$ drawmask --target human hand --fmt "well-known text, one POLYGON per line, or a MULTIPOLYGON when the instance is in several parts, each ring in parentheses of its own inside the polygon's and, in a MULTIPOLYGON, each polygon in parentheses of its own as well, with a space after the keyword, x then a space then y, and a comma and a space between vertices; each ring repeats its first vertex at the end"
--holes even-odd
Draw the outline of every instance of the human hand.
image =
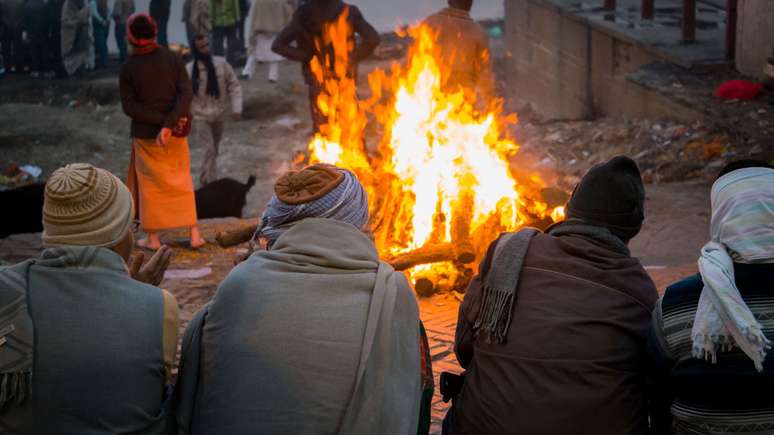
POLYGON ((130 276, 136 280, 153 286, 157 286, 162 282, 165 272, 169 266, 172 255, 172 250, 167 246, 162 246, 151 258, 144 266, 143 263, 146 254, 141 252, 132 257, 129 268, 130 276))
POLYGON ((163 127, 165 128, 162 128, 157 137, 157 143, 160 145, 166 145, 167 141, 168 141, 172 134, 172 130, 169 128, 163 127))

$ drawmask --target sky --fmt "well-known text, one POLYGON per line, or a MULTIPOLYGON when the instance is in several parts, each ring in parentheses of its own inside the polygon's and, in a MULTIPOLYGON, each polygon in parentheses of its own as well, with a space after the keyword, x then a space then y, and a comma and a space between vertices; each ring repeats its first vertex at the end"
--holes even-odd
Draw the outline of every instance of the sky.
MULTIPOLYGON (((428 15, 446 6, 446 0, 346 0, 350 3, 358 6, 366 17, 378 30, 383 32, 391 30, 400 24, 408 24, 416 22, 428 15)), ((172 0, 171 16, 168 29, 170 42, 185 42, 185 31, 181 19, 183 0, 172 0)), ((476 0, 472 13, 475 18, 495 18, 504 16, 503 0, 476 0)), ((149 0, 135 0, 138 11, 147 11, 149 0)), ((116 51, 112 27, 109 42, 111 51, 116 51)), ((110 2, 111 11, 113 1, 110 2)))

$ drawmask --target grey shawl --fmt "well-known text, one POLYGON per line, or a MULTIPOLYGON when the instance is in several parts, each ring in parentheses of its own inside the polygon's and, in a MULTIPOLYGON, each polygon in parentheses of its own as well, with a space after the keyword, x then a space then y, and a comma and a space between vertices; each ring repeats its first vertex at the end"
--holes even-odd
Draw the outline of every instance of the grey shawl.
POLYGON ((0 309, 4 313, 16 312, 15 316, 3 316, 3 326, 13 332, 5 335, 7 343, 0 347, 0 358, 6 396, 4 409, 0 409, 0 434, 119 434, 154 435, 167 434, 172 428, 164 393, 165 382, 163 342, 164 297, 160 289, 132 280, 122 258, 110 249, 87 246, 60 246, 46 249, 38 259, 0 270, 0 309), (14 377, 17 387, 9 388, 14 377), (17 355, 5 352, 16 349, 17 355))
POLYGON ((78 70, 82 65, 89 66, 91 56, 93 59, 93 37, 91 29, 91 19, 89 1, 84 1, 83 5, 80 9, 70 0, 66 0, 63 5, 61 20, 61 48, 64 68, 70 76, 78 70))
POLYGON ((232 271, 219 288, 212 303, 194 317, 183 338, 183 353, 177 393, 179 432, 193 434, 293 433, 298 434, 414 434, 417 429, 421 396, 418 310, 415 298, 404 276, 379 259, 372 241, 352 225, 334 220, 313 218, 301 221, 279 237, 271 251, 260 251, 232 271))
POLYGON ((33 323, 28 311, 27 300, 27 274, 32 261, 27 261, 14 266, 0 269, 0 414, 7 405, 13 404, 18 405, 24 402, 31 394, 33 360, 34 332, 33 323))
POLYGON ((533 228, 526 228, 514 233, 505 233, 497 240, 495 248, 492 254, 491 265, 484 278, 482 289, 482 300, 481 307, 474 326, 475 334, 485 333, 488 341, 493 340, 497 343, 503 343, 510 327, 511 319, 516 292, 523 263, 531 240, 540 231, 533 228))

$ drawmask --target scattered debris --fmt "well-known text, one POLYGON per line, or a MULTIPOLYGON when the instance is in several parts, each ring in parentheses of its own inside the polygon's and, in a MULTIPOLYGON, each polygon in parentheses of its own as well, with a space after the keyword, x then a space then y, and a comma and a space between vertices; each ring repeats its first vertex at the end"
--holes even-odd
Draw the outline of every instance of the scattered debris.
POLYGON ((0 189, 13 188, 32 184, 38 181, 44 170, 37 166, 28 164, 23 166, 11 165, 0 174, 0 189))
POLYGON ((193 269, 171 269, 166 271, 164 275, 164 279, 198 279, 203 278, 209 275, 214 271, 209 267, 203 267, 205 268, 193 269))
POLYGON ((285 128, 289 130, 295 130, 303 122, 299 118, 295 117, 287 116, 282 116, 274 122, 275 127, 276 126, 285 128))

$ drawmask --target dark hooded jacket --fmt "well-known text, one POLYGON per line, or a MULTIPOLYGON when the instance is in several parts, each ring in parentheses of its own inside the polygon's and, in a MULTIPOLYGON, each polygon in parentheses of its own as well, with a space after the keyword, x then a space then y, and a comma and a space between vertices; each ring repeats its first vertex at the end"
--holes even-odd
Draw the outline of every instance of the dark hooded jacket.
POLYGON ((648 433, 646 386, 647 337, 651 314, 658 297, 654 284, 638 260, 589 238, 575 235, 554 236, 539 233, 531 241, 523 265, 513 307, 511 324, 504 344, 489 343, 481 337, 474 337, 473 328, 481 304, 482 282, 491 265, 492 246, 480 267, 480 275, 473 280, 460 308, 455 344, 458 360, 467 371, 464 385, 454 404, 453 434, 498 435, 643 435, 648 433))

